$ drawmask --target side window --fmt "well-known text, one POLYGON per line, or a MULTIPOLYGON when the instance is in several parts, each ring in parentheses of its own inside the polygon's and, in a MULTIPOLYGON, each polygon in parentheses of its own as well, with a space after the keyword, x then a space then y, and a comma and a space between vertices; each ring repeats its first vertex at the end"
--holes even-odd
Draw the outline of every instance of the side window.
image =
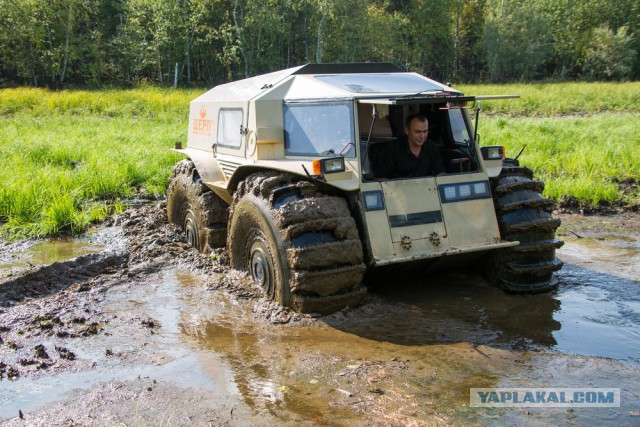
POLYGON ((373 104, 358 103, 358 120, 360 131, 361 140, 366 140, 370 130, 372 138, 380 138, 389 139, 393 137, 393 132, 390 120, 390 114, 389 105, 381 104, 375 104, 377 116, 373 123, 374 125, 372 130, 371 126, 373 119, 373 104))
POLYGON ((232 148, 239 148, 242 141, 241 126, 243 122, 243 109, 219 109, 218 121, 217 144, 221 146, 232 148))
POLYGON ((285 102, 283 106, 284 119, 285 151, 286 155, 322 156, 332 156, 342 155, 346 157, 355 157, 353 114, 353 102, 329 102, 289 103, 285 102))
POLYGON ((465 144, 470 141, 469 131, 466 125, 464 118, 463 111, 460 109, 448 109, 449 116, 453 137, 456 144, 465 144))

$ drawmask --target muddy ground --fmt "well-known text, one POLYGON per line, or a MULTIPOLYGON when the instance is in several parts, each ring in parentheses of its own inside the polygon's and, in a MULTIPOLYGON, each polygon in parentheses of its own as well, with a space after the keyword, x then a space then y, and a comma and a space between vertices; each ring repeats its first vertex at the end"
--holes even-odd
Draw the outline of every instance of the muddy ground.
POLYGON ((511 296, 489 286, 475 273, 423 274, 390 280, 387 287, 372 289, 362 306, 322 317, 295 314, 267 301, 246 277, 227 268, 223 250, 204 257, 187 246, 175 229, 166 224, 162 202, 133 209, 82 239, 0 245, 0 425, 516 425, 640 425, 640 288, 640 215, 631 212, 607 217, 560 214, 564 224, 558 232, 566 242, 559 255, 566 263, 560 274, 560 290, 542 295, 511 296), (621 408, 538 408, 494 409, 469 407, 470 387, 620 387, 621 408))

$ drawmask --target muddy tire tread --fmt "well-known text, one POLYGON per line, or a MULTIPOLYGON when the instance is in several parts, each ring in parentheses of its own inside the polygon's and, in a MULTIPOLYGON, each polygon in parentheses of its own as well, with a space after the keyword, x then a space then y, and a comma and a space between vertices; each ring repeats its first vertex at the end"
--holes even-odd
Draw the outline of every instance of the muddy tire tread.
POLYGON ((502 212, 509 212, 526 208, 532 208, 541 209, 549 212, 552 211, 556 203, 551 199, 542 198, 537 200, 529 200, 517 202, 510 203, 506 203, 500 206, 499 209, 502 212))
POLYGON ((511 248, 515 252, 545 252, 554 250, 559 248, 563 246, 564 242, 558 239, 554 239, 544 240, 537 241, 532 243, 522 243, 518 246, 511 248))
POLYGON ((509 224, 504 224, 504 231, 506 236, 510 236, 516 233, 519 233, 536 230, 543 231, 554 232, 558 228, 561 223, 559 219, 549 218, 542 218, 524 222, 509 224))
POLYGON ((359 304, 366 294, 366 289, 361 284, 366 266, 364 265, 362 245, 359 239, 356 225, 345 200, 340 197, 324 194, 318 185, 291 174, 269 171, 252 174, 241 183, 234 194, 234 206, 247 192, 267 201, 285 244, 285 256, 289 274, 288 282, 292 298, 292 308, 300 312, 307 313, 314 312, 323 314, 330 313, 345 307, 359 304), (322 233, 329 234, 332 241, 326 242, 309 243, 302 246, 295 246, 293 239, 305 233, 322 233), (318 257, 319 250, 324 256, 318 257))
POLYGON ((554 201, 542 197, 543 183, 539 181, 534 181, 532 171, 526 167, 514 166, 505 166, 499 176, 491 180, 495 207, 502 239, 509 241, 521 241, 519 246, 501 249, 494 252, 489 263, 490 281, 508 292, 519 293, 534 293, 547 291, 557 287, 558 281, 553 274, 562 268, 563 263, 555 257, 555 251, 563 245, 562 241, 555 238, 555 233, 561 221, 552 217, 551 212, 554 206, 554 201))
POLYGON ((502 195, 507 193, 511 193, 517 191, 526 190, 530 190, 542 193, 541 192, 544 190, 544 183, 540 181, 533 181, 523 176, 517 176, 515 177, 508 177, 508 180, 505 179, 500 185, 496 186, 493 190, 494 194, 502 195))
POLYGON ((556 259, 546 262, 541 262, 533 264, 529 264, 507 263, 505 267, 514 273, 531 275, 540 276, 544 276, 552 273, 558 270, 562 267, 562 261, 556 259))
POLYGON ((174 166, 167 191, 167 214, 170 223, 182 227, 182 206, 172 206, 172 197, 176 197, 176 203, 189 203, 195 212, 200 234, 196 248, 201 252, 208 253, 212 248, 224 247, 226 240, 226 230, 228 218, 228 207, 224 201, 203 184, 193 162, 185 158, 174 166))

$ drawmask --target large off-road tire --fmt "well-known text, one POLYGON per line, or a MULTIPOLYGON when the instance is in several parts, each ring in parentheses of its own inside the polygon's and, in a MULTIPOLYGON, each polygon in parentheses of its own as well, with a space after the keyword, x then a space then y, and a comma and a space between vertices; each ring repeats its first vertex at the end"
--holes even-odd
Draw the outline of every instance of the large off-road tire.
POLYGON ((231 209, 227 240, 231 267, 247 272, 262 287, 270 298, 299 312, 327 314, 348 306, 354 306, 360 303, 366 294, 366 288, 361 285, 363 275, 366 268, 363 262, 363 252, 355 222, 344 198, 323 194, 318 185, 289 174, 273 172, 262 172, 251 175, 238 186, 231 209))
POLYGON ((228 207, 224 201, 203 184, 195 166, 191 160, 186 159, 181 161, 174 167, 167 191, 167 214, 169 222, 180 227, 184 232, 189 243, 199 251, 205 253, 209 252, 211 248, 224 246, 226 241, 226 227, 228 220, 228 207))
POLYGON ((534 181, 532 170, 515 165, 506 165, 499 176, 491 180, 494 202, 502 239, 509 241, 519 241, 521 245, 494 251, 491 255, 488 265, 488 280, 497 286, 511 293, 534 293, 547 291, 558 287, 558 281, 554 274, 564 264, 556 258, 555 250, 563 245, 562 241, 555 238, 555 233, 560 223, 560 219, 554 219, 551 214, 554 204, 553 200, 542 197, 544 185, 541 181, 534 181))

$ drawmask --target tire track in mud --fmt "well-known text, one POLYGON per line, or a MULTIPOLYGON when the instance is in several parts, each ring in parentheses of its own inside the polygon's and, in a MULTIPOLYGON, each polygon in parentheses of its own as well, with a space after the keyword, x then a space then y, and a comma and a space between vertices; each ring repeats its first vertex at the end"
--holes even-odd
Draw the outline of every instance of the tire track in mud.
POLYGON ((74 284, 83 284, 91 279, 104 274, 111 274, 127 265, 127 254, 117 253, 107 253, 105 254, 92 254, 81 256, 75 259, 63 262, 57 262, 50 265, 36 267, 30 270, 16 278, 10 278, 0 284, 0 306, 10 306, 21 302, 26 299, 43 297, 65 289, 74 284))
POLYGON ((179 229, 168 224, 166 217, 166 203, 162 201, 129 210, 105 224, 109 229, 103 252, 80 256, 74 259, 31 268, 20 273, 0 279, 0 378, 38 377, 68 370, 89 369, 93 362, 77 356, 66 347, 78 338, 88 338, 97 334, 106 333, 120 324, 129 322, 136 329, 145 330, 154 319, 131 319, 117 318, 103 303, 107 291, 114 286, 147 286, 149 276, 173 268, 185 269, 202 278, 202 288, 208 290, 223 290, 235 298, 254 301, 253 313, 256 318, 272 323, 287 323, 308 317, 291 311, 265 299, 262 292, 245 274, 229 268, 225 249, 216 249, 209 255, 200 254, 187 243, 179 229))
POLYGON ((80 256, 71 260, 36 267, 0 280, 0 378, 16 379, 22 376, 39 376, 72 369, 85 369, 91 367, 92 361, 82 360, 66 347, 74 338, 83 338, 102 333, 110 327, 110 322, 120 322, 100 304, 109 288, 119 285, 134 286, 142 282, 136 279, 140 275, 149 274, 180 261, 179 253, 190 250, 177 232, 167 225, 164 216, 163 202, 129 210, 105 225, 120 227, 108 233, 110 237, 103 252, 80 256))
POLYGON ((125 271, 130 275, 135 273, 159 269, 160 261, 166 263, 171 261, 170 255, 174 255, 184 246, 181 242, 181 236, 166 225, 162 203, 155 205, 149 205, 136 209, 131 209, 111 221, 107 226, 120 226, 120 230, 112 234, 103 252, 85 255, 63 262, 58 262, 48 265, 34 267, 18 274, 0 279, 0 307, 6 307, 30 299, 48 296, 74 285, 84 287, 90 281, 99 277, 125 271))

